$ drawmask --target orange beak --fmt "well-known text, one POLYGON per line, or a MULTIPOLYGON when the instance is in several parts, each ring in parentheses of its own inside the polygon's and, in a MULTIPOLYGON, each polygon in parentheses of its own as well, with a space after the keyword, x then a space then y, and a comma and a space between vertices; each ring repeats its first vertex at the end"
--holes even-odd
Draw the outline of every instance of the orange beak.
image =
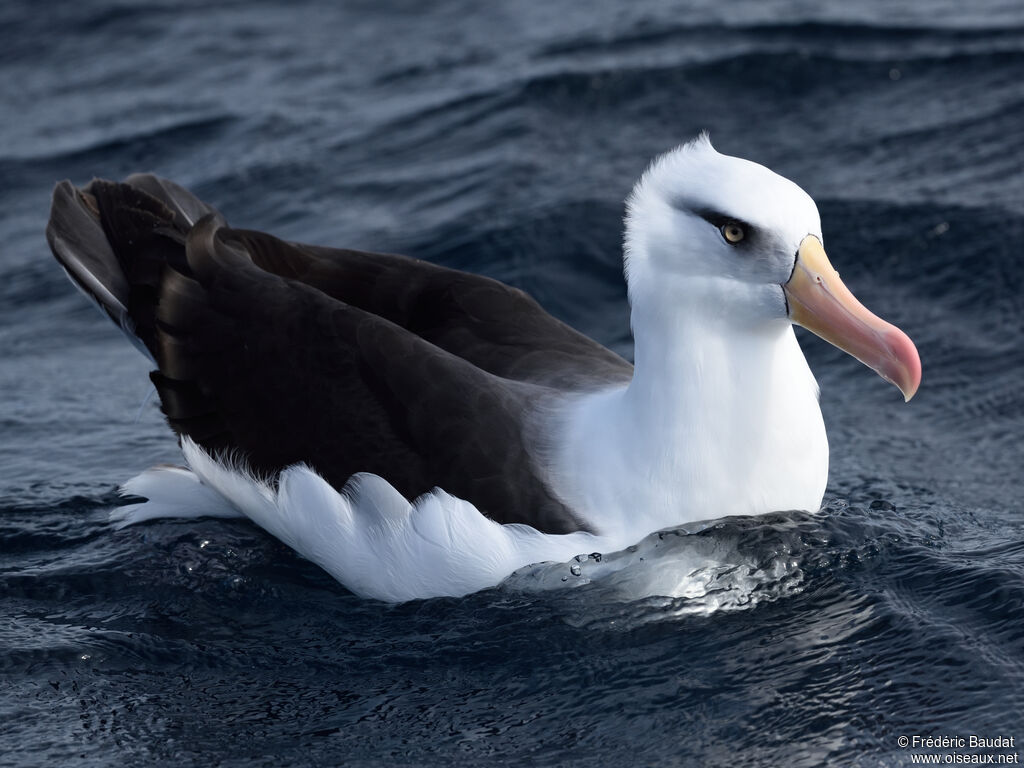
POLYGON ((846 352, 877 372, 881 377, 899 387, 907 402, 916 394, 921 378, 921 362, 915 345, 903 331, 877 317, 864 307, 846 287, 829 261, 819 239, 809 234, 801 243, 792 275, 783 286, 788 304, 790 319, 846 352))

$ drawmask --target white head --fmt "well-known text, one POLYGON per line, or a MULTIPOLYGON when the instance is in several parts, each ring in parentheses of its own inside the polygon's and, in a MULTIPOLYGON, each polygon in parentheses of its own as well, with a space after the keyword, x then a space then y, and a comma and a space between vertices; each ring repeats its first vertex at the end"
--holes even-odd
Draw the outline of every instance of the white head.
POLYGON ((796 184, 753 162, 718 153, 705 134, 655 160, 636 185, 626 205, 625 268, 636 334, 640 332, 638 325, 671 327, 674 322, 696 322, 748 333, 784 330, 790 322, 798 323, 853 355, 912 396, 920 379, 920 364, 916 350, 905 334, 871 314, 846 289, 824 255, 819 213, 813 200, 796 184))
POLYGON ((718 153, 705 133, 655 160, 637 183, 627 203, 625 246, 627 279, 634 306, 662 303, 698 305, 704 317, 759 325, 770 320, 786 321, 786 302, 781 286, 790 278, 799 246, 807 234, 821 238, 820 218, 814 202, 799 186, 756 163, 718 153))

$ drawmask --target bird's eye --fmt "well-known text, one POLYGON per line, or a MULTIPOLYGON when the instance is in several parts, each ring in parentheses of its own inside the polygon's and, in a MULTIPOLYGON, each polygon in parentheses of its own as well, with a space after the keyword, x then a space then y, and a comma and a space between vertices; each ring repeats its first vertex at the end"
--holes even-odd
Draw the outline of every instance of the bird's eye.
POLYGON ((729 222, 724 224, 720 227, 720 231, 727 242, 731 244, 736 244, 742 241, 746 235, 744 228, 740 225, 734 222, 729 222))

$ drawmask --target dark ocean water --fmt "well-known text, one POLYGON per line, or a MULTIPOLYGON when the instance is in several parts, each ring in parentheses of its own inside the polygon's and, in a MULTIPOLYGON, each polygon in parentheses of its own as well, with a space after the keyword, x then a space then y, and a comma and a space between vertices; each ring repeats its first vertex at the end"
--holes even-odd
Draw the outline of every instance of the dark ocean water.
POLYGON ((1024 737, 1024 267, 1024 4, 1007 2, 629 2, 605 4, 360 2, 33 3, 8 0, 0 10, 0 765, 679 765, 736 766, 908 765, 913 754, 952 751, 900 748, 900 735, 1024 737), (214 520, 157 523, 115 532, 105 522, 119 483, 154 463, 179 460, 175 442, 147 397, 146 361, 71 287, 48 253, 43 234, 52 184, 152 170, 192 188, 238 224, 309 242, 401 251, 499 277, 531 291, 549 310, 622 352, 630 351, 619 243, 623 199, 649 159, 706 127, 719 150, 755 159, 800 183, 818 200, 831 258, 860 299, 915 338, 924 364, 924 384, 912 404, 857 362, 811 337, 800 337, 820 383, 832 450, 831 480, 822 514, 784 513, 651 537, 636 552, 534 568, 477 595, 390 606, 359 599, 252 525, 214 520), (641 583, 664 585, 673 598, 630 599, 641 583))

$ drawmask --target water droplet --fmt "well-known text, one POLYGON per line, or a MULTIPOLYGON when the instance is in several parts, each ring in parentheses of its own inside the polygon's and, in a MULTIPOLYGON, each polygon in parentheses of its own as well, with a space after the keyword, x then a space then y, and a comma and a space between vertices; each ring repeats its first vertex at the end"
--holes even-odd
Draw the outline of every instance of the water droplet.
POLYGON ((600 563, 602 560, 602 554, 598 552, 594 552, 596 553, 591 553, 590 557, 596 562, 600 563))
POLYGON ((210 540, 204 540, 199 543, 200 548, 205 548, 210 544, 210 540))
POLYGON ((570 567, 570 571, 573 576, 581 576, 581 568, 579 564, 574 564, 570 567))

